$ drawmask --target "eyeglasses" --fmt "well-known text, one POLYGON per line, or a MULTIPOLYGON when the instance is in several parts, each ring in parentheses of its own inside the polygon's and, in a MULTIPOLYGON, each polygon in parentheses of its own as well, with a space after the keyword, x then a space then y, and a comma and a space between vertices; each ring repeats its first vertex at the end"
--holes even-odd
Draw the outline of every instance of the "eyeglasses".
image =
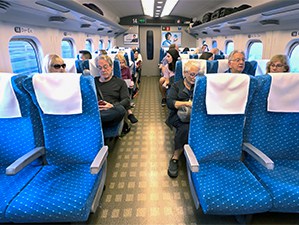
POLYGON ((56 69, 60 69, 62 67, 64 70, 66 68, 66 64, 55 64, 50 66, 52 66, 52 67, 56 69))
POLYGON ((199 73, 189 73, 188 71, 184 71, 184 73, 188 73, 190 75, 188 76, 194 77, 199 75, 199 73))
POLYGON ((236 58, 238 59, 229 60, 231 61, 240 62, 241 61, 245 62, 245 58, 236 58))
POLYGON ((97 67, 99 70, 103 70, 103 69, 107 70, 110 66, 106 64, 107 65, 102 66, 104 67, 99 66, 97 67))
POLYGON ((279 64, 270 64, 270 67, 274 67, 281 68, 285 65, 279 64))

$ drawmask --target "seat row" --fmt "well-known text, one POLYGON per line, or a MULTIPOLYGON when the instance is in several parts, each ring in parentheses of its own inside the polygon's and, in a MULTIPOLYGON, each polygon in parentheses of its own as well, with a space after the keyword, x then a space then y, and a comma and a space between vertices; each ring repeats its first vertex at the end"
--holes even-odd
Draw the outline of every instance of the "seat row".
POLYGON ((99 203, 99 199, 103 190, 106 176, 108 148, 103 144, 103 136, 93 77, 66 73, 36 74, 32 76, 19 76, 1 73, 0 78, 1 93, 0 104, 0 124, 1 128, 0 139, 0 193, 2 201, 0 203, 0 223, 38 223, 86 221, 90 213, 95 211, 99 203))
MULTIPOLYGON (((200 66, 200 71, 202 74, 217 73, 223 73, 229 69, 228 64, 228 59, 213 60, 193 59, 193 60, 197 61, 200 66)), ((245 61, 245 64, 244 73, 254 76, 257 75, 262 75, 266 73, 266 64, 269 60, 255 60, 251 61, 245 61)), ((183 74, 184 64, 189 60, 187 59, 183 60, 180 60, 176 62, 175 78, 175 82, 183 78, 183 74)))
POLYGON ((224 215, 245 215, 270 211, 275 212, 283 212, 298 213, 299 206, 299 146, 299 74, 289 73, 263 75, 255 77, 242 74, 224 74, 200 76, 196 78, 189 134, 189 139, 184 152, 186 157, 189 182, 191 191, 196 207, 200 207, 205 214, 224 215))

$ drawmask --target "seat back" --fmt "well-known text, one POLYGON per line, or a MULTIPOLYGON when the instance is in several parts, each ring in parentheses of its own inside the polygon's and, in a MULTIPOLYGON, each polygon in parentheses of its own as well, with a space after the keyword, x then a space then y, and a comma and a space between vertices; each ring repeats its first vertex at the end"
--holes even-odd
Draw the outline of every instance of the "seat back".
POLYGON ((77 59, 75 58, 65 58, 63 59, 66 65, 66 71, 69 73, 80 73, 82 72, 78 72, 77 69, 77 65, 76 63, 77 59))
POLYGON ((267 62, 270 60, 268 59, 259 59, 261 60, 256 60, 257 64, 257 66, 256 70, 255 75, 264 75, 266 74, 266 70, 267 62))
MULTIPOLYGON (((90 65, 91 64, 88 62, 92 60, 85 60, 77 59, 75 62, 76 68, 76 72, 82 74, 85 69, 90 70, 90 65)), ((75 71, 66 71, 71 73, 75 71)))
MULTIPOLYGON (((299 112, 273 112, 267 110, 267 106, 269 102, 269 94, 272 88, 272 77, 269 75, 256 76, 259 82, 259 88, 248 110, 245 128, 244 131, 244 141, 252 144, 256 147, 260 149, 273 160, 278 159, 299 160, 299 112)), ((296 83, 293 79, 291 83, 292 86, 297 85, 293 88, 299 90, 299 74, 290 74, 284 73, 283 76, 296 76, 296 83)), ((299 104, 298 93, 294 94, 285 92, 284 94, 290 97, 296 97, 298 101, 292 101, 291 104, 299 104)), ((281 80, 281 85, 286 82, 281 80)), ((275 101, 279 101, 279 99, 275 99, 275 101)))
MULTIPOLYGON (((31 96, 36 106, 38 107, 44 129, 45 143, 47 161, 49 165, 69 164, 80 164, 91 163, 96 155, 103 145, 103 137, 100 117, 94 83, 94 78, 91 76, 81 76, 78 78, 79 74, 70 74, 64 73, 56 74, 50 73, 52 74, 36 74, 32 77, 27 78, 24 82, 24 86, 31 96), (73 92, 77 81, 80 82, 79 87, 79 92, 81 96, 82 113, 68 114, 64 113, 56 114, 45 112, 45 109, 41 109, 41 103, 36 96, 37 88, 33 84, 33 77, 39 75, 43 81, 43 84, 48 85, 54 93, 61 93, 58 97, 68 100, 69 93, 73 92), (52 82, 61 84, 56 88, 49 85, 52 82), (56 76, 54 78, 50 76, 56 76)), ((57 103, 54 101, 48 101, 53 105, 62 105, 66 110, 70 107, 68 103, 62 104, 57 103)), ((52 111, 58 110, 54 107, 49 109, 52 111)), ((80 99, 75 99, 73 96, 73 101, 80 101, 80 99)), ((43 93, 41 94, 48 95, 48 93, 43 93)), ((57 100, 57 96, 53 99, 57 100)), ((69 101, 71 106, 72 101, 69 101)), ((40 90, 42 93, 43 89, 40 90)))
POLYGON ((207 73, 223 73, 229 69, 228 64, 228 60, 226 59, 221 59, 219 60, 208 60, 207 63, 207 73))
MULTIPOLYGON (((3 83, 3 76, 5 76, 5 79, 10 79, 9 86, 11 86, 12 94, 15 95, 14 101, 15 99, 17 101, 20 109, 21 115, 20 117, 0 118, 0 130, 1 128, 0 137, 0 166, 7 166, 13 162, 17 159, 36 147, 43 146, 43 135, 42 128, 38 112, 36 108, 32 102, 30 97, 28 93, 23 89, 22 85, 22 81, 26 76, 21 75, 17 76, 12 76, 15 74, 0 73, 0 82, 3 83)), ((1 85, 1 95, 5 95, 5 97, 1 96, 0 99, 4 100, 8 98, 8 94, 3 92, 3 86, 1 85)), ((2 105, 3 101, 0 101, 0 105, 2 105)), ((6 109, 8 108, 6 105, 6 109)))
MULTIPOLYGON (((220 80, 220 76, 225 76, 223 80, 231 80, 236 79, 237 74, 216 74, 196 77, 190 125, 189 136, 189 140, 188 142, 195 154, 199 162, 214 161, 237 161, 241 159, 243 129, 245 118, 245 114, 235 114, 209 115, 207 112, 206 102, 207 92, 207 76, 219 76, 216 78, 220 80)), ((257 84, 256 80, 250 76, 249 79, 250 79, 248 95, 246 107, 250 101, 257 84)), ((219 101, 229 102, 230 96, 224 97, 219 101)), ((246 76, 248 75, 238 74, 240 76, 246 76)), ((237 93, 231 92, 233 94, 238 95, 237 93)))
POLYGON ((250 61, 245 61, 245 67, 243 71, 243 73, 250 75, 255 76, 256 71, 257 67, 257 62, 254 60, 250 61))

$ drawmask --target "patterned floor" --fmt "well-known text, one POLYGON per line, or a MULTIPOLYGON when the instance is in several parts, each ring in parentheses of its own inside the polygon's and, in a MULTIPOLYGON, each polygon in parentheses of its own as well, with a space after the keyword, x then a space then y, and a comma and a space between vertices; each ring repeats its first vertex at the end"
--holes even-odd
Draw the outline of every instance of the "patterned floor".
MULTIPOLYGON (((210 216, 204 215, 195 209, 189 189, 184 158, 181 159, 179 177, 175 179, 169 178, 167 174, 168 162, 171 156, 173 147, 173 133, 164 123, 168 113, 166 107, 161 107, 161 98, 158 88, 158 77, 143 77, 140 92, 135 100, 136 106, 134 112, 139 121, 137 124, 133 125, 129 133, 116 143, 114 149, 109 151, 108 162, 108 171, 106 183, 106 187, 101 200, 100 207, 96 213, 91 215, 86 224, 121 225, 185 225, 208 224, 238 224, 233 216, 210 216)), ((254 215, 252 224, 299 224, 299 217, 294 214, 273 214, 254 215)))

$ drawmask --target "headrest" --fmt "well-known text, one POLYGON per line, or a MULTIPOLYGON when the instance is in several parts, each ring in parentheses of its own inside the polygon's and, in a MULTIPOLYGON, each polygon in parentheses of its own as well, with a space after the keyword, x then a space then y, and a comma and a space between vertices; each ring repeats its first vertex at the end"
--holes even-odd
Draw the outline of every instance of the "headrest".
POLYGON ((230 73, 232 74, 226 73, 221 74, 206 74, 207 79, 206 98, 206 102, 207 114, 215 115, 234 114, 244 114, 247 102, 250 81, 250 77, 244 74, 230 73))
POLYGON ((82 113, 82 99, 80 85, 80 75, 75 73, 46 73, 44 74, 35 74, 32 79, 34 89, 36 96, 37 102, 39 103, 40 107, 44 114, 63 115, 67 115, 78 114, 82 113))
POLYGON ((11 84, 11 77, 17 74, 5 73, 0 73, 0 118, 13 118, 22 117, 21 112, 17 98, 11 84))
POLYGON ((297 73, 272 73, 268 74, 272 77, 272 80, 269 92, 268 99, 268 111, 275 112, 299 112, 299 74, 297 73))

